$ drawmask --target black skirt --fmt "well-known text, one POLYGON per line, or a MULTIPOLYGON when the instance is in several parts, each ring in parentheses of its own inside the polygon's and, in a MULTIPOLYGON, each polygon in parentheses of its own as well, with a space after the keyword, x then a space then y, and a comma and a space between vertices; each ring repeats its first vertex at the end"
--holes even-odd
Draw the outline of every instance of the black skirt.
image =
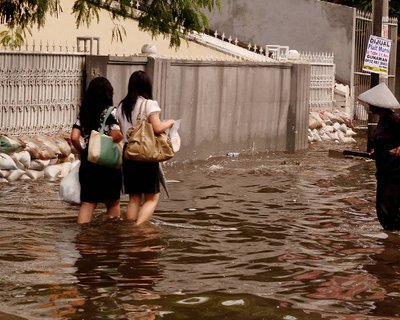
POLYGON ((121 169, 115 169, 102 166, 87 161, 87 149, 84 149, 81 154, 81 164, 79 172, 79 176, 81 187, 81 202, 100 203, 104 203, 119 200, 122 186, 122 174, 121 169))
POLYGON ((134 161, 123 159, 123 174, 124 194, 160 193, 160 182, 159 163, 155 162, 150 162, 134 161))

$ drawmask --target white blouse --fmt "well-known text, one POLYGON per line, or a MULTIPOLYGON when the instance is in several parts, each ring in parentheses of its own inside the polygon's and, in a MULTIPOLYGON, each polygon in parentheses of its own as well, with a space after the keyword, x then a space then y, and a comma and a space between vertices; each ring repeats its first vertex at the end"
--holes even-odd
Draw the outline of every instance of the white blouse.
POLYGON ((153 100, 147 100, 140 96, 137 100, 135 106, 132 111, 132 115, 131 116, 132 122, 128 121, 122 111, 122 105, 120 104, 117 108, 116 117, 119 122, 124 139, 124 142, 127 142, 126 135, 127 130, 131 127, 136 125, 137 118, 141 104, 145 102, 142 107, 142 113, 146 113, 147 117, 147 122, 149 117, 149 116, 155 113, 160 113, 161 109, 157 101, 153 100))

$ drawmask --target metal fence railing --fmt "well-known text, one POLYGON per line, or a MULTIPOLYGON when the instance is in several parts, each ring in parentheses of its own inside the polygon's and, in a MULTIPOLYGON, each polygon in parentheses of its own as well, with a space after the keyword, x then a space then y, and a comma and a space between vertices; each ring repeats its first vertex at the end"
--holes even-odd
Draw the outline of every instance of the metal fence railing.
POLYGON ((84 78, 85 56, 81 54, 65 54, 30 52, 1 52, 0 57, 0 132, 12 135, 19 135, 39 133, 53 133, 57 131, 70 129, 81 101, 84 78))
POLYGON ((334 94, 335 84, 335 70, 334 55, 330 53, 301 53, 301 60, 309 62, 311 66, 310 93, 310 109, 322 109, 329 110, 335 107, 335 98, 334 94))

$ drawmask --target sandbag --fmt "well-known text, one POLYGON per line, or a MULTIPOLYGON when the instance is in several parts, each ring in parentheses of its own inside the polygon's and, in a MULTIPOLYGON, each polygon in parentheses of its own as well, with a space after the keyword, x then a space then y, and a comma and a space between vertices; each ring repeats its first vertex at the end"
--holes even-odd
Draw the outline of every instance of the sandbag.
POLYGON ((31 163, 31 157, 29 152, 25 150, 24 151, 16 152, 11 155, 14 160, 15 161, 19 161, 25 168, 29 168, 31 163))
POLYGON ((308 126, 311 130, 320 128, 321 126, 322 128, 322 124, 317 120, 311 116, 309 118, 309 124, 308 126))
POLYGON ((7 178, 10 172, 10 170, 0 170, 0 178, 7 178))
POLYGON ((54 164, 56 165, 51 165, 47 166, 44 170, 44 176, 49 179, 51 180, 55 180, 59 175, 61 171, 62 167, 62 165, 60 164, 54 164))
POLYGON ((49 165, 54 165, 60 163, 59 160, 59 158, 57 157, 55 158, 49 159, 50 163, 49 161, 49 165))
POLYGON ((50 161, 51 160, 47 160, 36 159, 32 160, 29 169, 36 170, 43 170, 49 165, 50 161))
POLYGON ((18 160, 14 158, 13 154, 12 153, 11 157, 14 161, 14 162, 18 169, 24 170, 25 168, 25 166, 18 160))
POLYGON ((10 155, 4 153, 0 153, 0 170, 14 170, 18 169, 14 161, 11 157, 10 155))
POLYGON ((1 134, 0 135, 0 153, 5 153, 9 154, 14 152, 24 147, 23 144, 19 143, 19 141, 11 138, 5 135, 1 134))
POLYGON ((31 178, 32 180, 36 180, 42 178, 44 178, 44 170, 41 170, 41 171, 29 169, 30 170, 26 170, 25 174, 31 178))
POLYGON ((16 170, 10 170, 10 173, 7 178, 8 181, 14 181, 19 179, 25 172, 24 170, 18 169, 16 170))
POLYGON ((41 152, 41 159, 50 159, 57 158, 58 154, 62 153, 61 152, 56 144, 51 142, 48 138, 44 136, 37 135, 32 137, 32 140, 36 143, 39 148, 41 152))
POLYGON ((309 119, 312 119, 318 122, 318 127, 321 127, 323 125, 324 121, 321 117, 319 113, 314 111, 311 111, 309 114, 309 119))
POLYGON ((39 159, 44 158, 41 151, 39 147, 31 138, 24 136, 18 138, 21 143, 24 143, 25 147, 24 150, 29 152, 31 159, 39 159))
POLYGON ((60 151, 59 157, 68 157, 71 152, 71 147, 67 141, 66 142, 65 138, 58 136, 54 136, 56 137, 52 137, 52 139, 59 149, 60 151))

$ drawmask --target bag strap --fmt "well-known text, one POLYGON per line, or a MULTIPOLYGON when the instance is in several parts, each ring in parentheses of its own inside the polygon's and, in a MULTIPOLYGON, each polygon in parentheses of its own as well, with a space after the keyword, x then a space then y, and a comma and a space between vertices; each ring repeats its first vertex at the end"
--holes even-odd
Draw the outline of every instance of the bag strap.
POLYGON ((137 120, 138 122, 145 121, 147 117, 147 113, 146 112, 147 108, 147 104, 148 100, 143 98, 142 98, 143 100, 140 105, 137 117, 137 120), (145 111, 144 114, 144 118, 143 115, 143 104, 144 106, 145 111))
POLYGON ((100 132, 100 134, 103 134, 104 133, 104 129, 106 124, 106 121, 114 108, 113 106, 110 106, 107 111, 104 117, 104 120, 103 120, 100 132))

